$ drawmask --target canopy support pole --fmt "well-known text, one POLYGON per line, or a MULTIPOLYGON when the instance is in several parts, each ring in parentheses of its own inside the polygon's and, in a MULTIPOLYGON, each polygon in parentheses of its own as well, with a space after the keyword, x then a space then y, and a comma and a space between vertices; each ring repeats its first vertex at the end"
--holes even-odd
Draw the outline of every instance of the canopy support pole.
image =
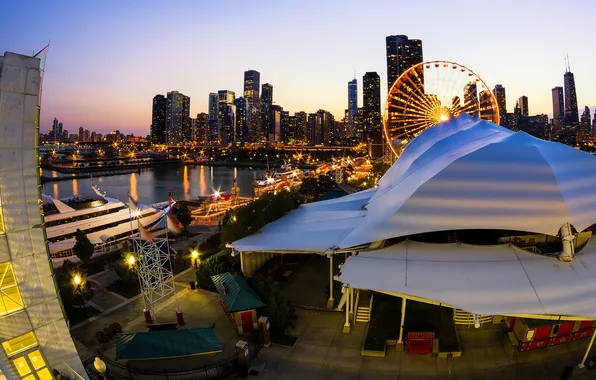
POLYGON ((350 306, 349 306, 351 301, 350 298, 350 293, 351 289, 348 284, 344 286, 346 287, 343 288, 346 295, 345 314, 345 323, 343 327, 343 332, 344 334, 348 334, 350 333, 350 329, 349 314, 350 306))
POLYGON ((405 321, 405 316, 407 299, 402 297, 401 314, 400 329, 398 343, 397 341, 396 350, 399 351, 403 351, 403 333, 405 321))
POLYGON ((327 308, 333 308, 334 304, 333 291, 333 254, 328 254, 329 262, 329 268, 330 272, 329 279, 329 298, 327 302, 327 308))
POLYGON ((574 242, 575 236, 573 235, 571 227, 569 223, 565 223, 561 229, 561 233, 563 249, 562 253, 557 257, 562 261, 567 262, 571 262, 574 257, 574 242))
POLYGON ((585 363, 587 359, 593 345, 594 341, 596 337, 596 332, 595 330, 593 334, 592 334, 590 342, 584 355, 582 361, 578 364, 578 368, 582 369, 585 367, 585 363))

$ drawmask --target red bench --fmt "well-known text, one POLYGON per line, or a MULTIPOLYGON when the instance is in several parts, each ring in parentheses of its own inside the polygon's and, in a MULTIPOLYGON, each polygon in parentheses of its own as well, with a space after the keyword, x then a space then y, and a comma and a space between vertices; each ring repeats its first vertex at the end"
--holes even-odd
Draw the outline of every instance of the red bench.
POLYGON ((409 332, 406 343, 406 349, 408 353, 417 354, 430 354, 432 350, 433 340, 435 336, 435 332, 409 332))

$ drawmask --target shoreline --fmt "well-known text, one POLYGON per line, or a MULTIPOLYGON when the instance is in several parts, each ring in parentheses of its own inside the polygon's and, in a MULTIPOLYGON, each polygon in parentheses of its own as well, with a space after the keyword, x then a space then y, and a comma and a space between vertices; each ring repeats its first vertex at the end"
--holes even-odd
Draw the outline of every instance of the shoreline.
MULTIPOLYGON (((186 166, 184 165, 201 166, 226 167, 232 168, 237 167, 253 169, 254 168, 263 169, 267 169, 268 165, 265 163, 237 162, 220 162, 203 163, 185 162, 169 162, 155 163, 144 165, 126 165, 119 168, 110 168, 108 172, 98 173, 106 168, 69 168, 65 170, 61 167, 59 171, 54 167, 47 167, 42 166, 42 169, 55 171, 59 173, 73 174, 69 176, 51 177, 42 175, 40 178, 41 183, 46 183, 66 181, 76 179, 84 179, 94 177, 105 177, 130 174, 133 173, 140 173, 143 168, 157 167, 167 165, 186 166)), ((315 165, 301 165, 296 168, 303 169, 316 169, 315 165)), ((271 169, 280 167, 280 165, 269 165, 271 169)))

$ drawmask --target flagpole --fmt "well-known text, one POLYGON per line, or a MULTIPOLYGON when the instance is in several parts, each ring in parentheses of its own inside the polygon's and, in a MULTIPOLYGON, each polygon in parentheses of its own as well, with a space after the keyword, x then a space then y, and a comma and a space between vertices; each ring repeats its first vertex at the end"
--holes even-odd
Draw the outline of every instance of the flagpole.
MULTIPOLYGON (((137 252, 137 275, 139 283, 139 290, 141 294, 140 293, 143 303, 143 312, 147 309, 145 297, 143 290, 143 284, 141 279, 140 272, 138 267, 139 265, 138 260, 139 262, 139 252, 137 252)), ((127 195, 128 193, 129 201, 129 220, 131 229, 130 230, 130 235, 132 241, 133 239, 134 240, 133 233, 133 219, 131 210, 130 205, 130 190, 128 190, 127 195)), ((140 229, 140 221, 137 220, 138 225, 138 229, 140 229)), ((135 245, 134 241, 133 241, 133 251, 134 249, 134 245, 135 245)), ((139 244, 141 244, 141 240, 139 240, 139 244)))
MULTIPOLYGON (((138 251, 137 254, 137 278, 138 276, 140 294, 143 302, 143 315, 147 309, 146 301, 145 296, 143 289, 143 284, 140 273, 140 255, 138 251)), ((140 221, 137 220, 138 227, 139 231, 139 248, 142 243, 142 239, 140 237, 140 227, 141 229, 140 221)), ((145 256, 142 260, 146 260, 145 256)), ((131 221, 131 227, 132 225, 132 219, 131 221)), ((134 240, 133 242, 133 247, 134 245, 134 240)))
MULTIPOLYGON (((168 255, 169 265, 170 263, 170 269, 172 273, 172 284, 174 289, 176 305, 177 305, 177 315, 182 315, 177 294, 173 268, 170 249, 168 233, 169 228, 168 227, 168 219, 169 215, 166 213, 165 221, 166 239, 166 243, 168 255)), ((168 196, 169 210, 168 212, 171 216, 172 212, 172 205, 170 192, 173 196, 173 192, 171 192, 168 184, 168 196)))

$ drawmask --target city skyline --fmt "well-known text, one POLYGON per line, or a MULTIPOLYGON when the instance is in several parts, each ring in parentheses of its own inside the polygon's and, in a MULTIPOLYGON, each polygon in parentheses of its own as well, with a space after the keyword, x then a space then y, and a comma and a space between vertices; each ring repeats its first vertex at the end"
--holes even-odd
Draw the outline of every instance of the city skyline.
MULTIPOLYGON (((584 48, 587 37, 595 34, 585 30, 593 5, 588 2, 563 3, 530 1, 523 4, 505 1, 490 11, 491 18, 505 20, 499 31, 486 28, 458 39, 443 31, 446 27, 470 23, 469 14, 460 10, 473 9, 471 1, 433 5, 432 12, 425 6, 379 2, 364 5, 354 2, 340 2, 284 4, 263 1, 252 7, 182 2, 175 7, 150 1, 139 18, 135 5, 107 1, 100 6, 67 1, 56 5, 34 1, 37 12, 26 12, 24 4, 11 3, 0 18, 0 33, 7 34, 27 17, 31 26, 27 32, 0 43, 0 51, 32 52, 51 40, 45 83, 41 127, 44 132, 51 128, 55 117, 64 123, 64 128, 74 132, 81 127, 103 133, 118 129, 126 133, 148 135, 152 116, 151 101, 155 95, 177 90, 191 98, 191 115, 208 111, 209 94, 226 89, 242 95, 244 72, 250 68, 260 72, 260 83, 270 83, 275 89, 274 103, 293 113, 300 111, 311 113, 321 109, 331 112, 337 121, 343 117, 347 106, 345 85, 351 79, 376 70, 381 76, 381 104, 385 103, 386 75, 385 37, 393 35, 404 35, 424 41, 424 60, 450 59, 472 68, 492 87, 501 83, 507 90, 507 110, 513 110, 516 99, 523 95, 528 97, 532 115, 540 113, 552 114, 552 88, 563 85, 565 69, 564 55, 569 54, 571 72, 575 75, 578 109, 588 106, 592 111, 596 104, 596 74, 590 67, 596 59, 596 51, 584 48), (244 45, 228 49, 223 42, 234 36, 234 27, 221 35, 211 30, 225 22, 240 27, 243 20, 252 18, 259 20, 270 16, 271 22, 252 30, 244 45), (171 44, 155 20, 175 17, 183 32, 176 44, 171 44), (395 23, 393 13, 406 11, 413 16, 395 23), (539 5, 542 17, 527 20, 539 5), (199 14, 206 20, 198 24, 190 21, 199 14), (517 37, 521 28, 526 35, 522 43, 517 37), (105 27, 104 18, 112 19, 109 29, 105 27), (561 18, 560 14, 575 14, 574 18, 561 18), (552 19, 557 19, 557 28, 553 27, 552 19), (316 7, 324 12, 310 12, 316 7), (508 57, 518 57, 514 63, 508 57)), ((362 93, 362 82, 358 80, 358 93, 362 93)))

